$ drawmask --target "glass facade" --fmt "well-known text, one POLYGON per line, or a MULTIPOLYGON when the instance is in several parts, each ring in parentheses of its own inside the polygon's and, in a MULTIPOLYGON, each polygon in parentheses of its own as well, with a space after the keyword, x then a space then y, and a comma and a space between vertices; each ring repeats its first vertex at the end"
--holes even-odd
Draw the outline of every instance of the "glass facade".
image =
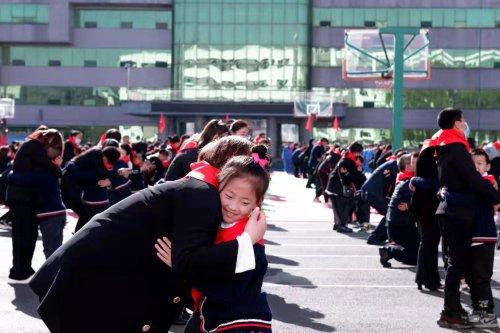
POLYGON ((49 6, 42 4, 0 4, 0 23, 19 24, 47 24, 49 21, 49 6))
MULTIPOLYGON (((441 109, 444 105, 467 109, 500 109, 500 95, 497 90, 468 90, 446 89, 405 89, 404 104, 404 108, 419 109, 428 109, 437 108, 441 109)), ((351 107, 380 108, 392 108, 392 90, 365 88, 313 88, 314 92, 329 93, 332 97, 334 102, 339 102, 346 103, 351 107)))
POLYGON ((42 67, 49 66, 49 62, 56 62, 59 66, 66 67, 123 67, 123 62, 131 62, 135 63, 135 67, 167 67, 171 66, 171 50, 165 50, 118 49, 92 48, 52 47, 29 47, 14 46, 10 47, 2 47, 2 65, 20 65, 38 67, 42 67))
MULTIPOLYGON (((500 49, 430 49, 429 56, 433 68, 500 68, 500 49)), ((344 56, 344 50, 339 48, 312 48, 312 66, 319 67, 341 67, 344 56)))
POLYGON ((74 9, 74 28, 101 28, 136 29, 170 29, 172 26, 172 11, 163 8, 161 9, 142 10, 138 9, 74 9))
POLYGON ((500 26, 500 8, 313 8, 313 26, 352 27, 383 27, 390 26, 413 27, 454 28, 492 28, 500 26))
POLYGON ((83 106, 118 106, 120 103, 120 94, 126 93, 126 88, 102 87, 53 87, 31 86, 0 86, 0 96, 15 99, 16 105, 60 105, 83 106))
POLYGON ((307 86, 308 64, 308 20, 309 6, 307 0, 289 1, 237 1, 175 0, 174 63, 174 88, 183 91, 186 98, 210 98, 216 96, 222 99, 237 100, 251 99, 265 101, 280 100, 291 91, 305 90, 307 86))

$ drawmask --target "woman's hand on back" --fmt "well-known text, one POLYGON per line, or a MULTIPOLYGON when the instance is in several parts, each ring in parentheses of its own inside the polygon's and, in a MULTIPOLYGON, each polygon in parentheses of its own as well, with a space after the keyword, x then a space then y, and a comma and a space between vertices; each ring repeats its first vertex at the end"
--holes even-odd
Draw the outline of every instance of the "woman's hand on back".
POLYGON ((172 267, 171 254, 171 244, 170 240, 166 237, 162 237, 162 239, 158 239, 156 245, 155 243, 155 248, 157 251, 157 255, 167 266, 172 267))
POLYGON ((265 232, 267 228, 266 215, 261 211, 259 207, 256 207, 251 214, 248 222, 245 228, 245 232, 249 235, 254 245, 256 243, 264 237, 265 232))

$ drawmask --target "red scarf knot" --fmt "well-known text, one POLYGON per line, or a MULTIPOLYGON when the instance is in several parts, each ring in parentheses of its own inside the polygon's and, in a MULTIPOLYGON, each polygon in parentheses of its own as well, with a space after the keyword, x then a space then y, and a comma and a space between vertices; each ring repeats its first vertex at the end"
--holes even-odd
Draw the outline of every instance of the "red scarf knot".
POLYGON ((211 166, 208 162, 204 161, 192 163, 190 166, 192 171, 188 173, 186 177, 190 177, 198 179, 203 181, 217 188, 219 184, 217 179, 220 169, 211 166))

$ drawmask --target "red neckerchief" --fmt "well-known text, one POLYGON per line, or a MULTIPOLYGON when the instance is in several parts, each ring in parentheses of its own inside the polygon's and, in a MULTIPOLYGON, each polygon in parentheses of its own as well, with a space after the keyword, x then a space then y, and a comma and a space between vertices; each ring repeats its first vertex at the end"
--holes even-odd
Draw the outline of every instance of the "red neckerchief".
POLYGON ((351 159, 356 165, 357 163, 356 156, 351 152, 347 152, 345 155, 345 158, 351 159))
MULTIPOLYGON (((245 217, 236 222, 234 225, 227 228, 220 227, 217 233, 215 244, 219 244, 227 242, 234 240, 243 233, 246 225, 250 217, 245 217)), ((191 290, 191 294, 193 301, 194 309, 195 311, 199 310, 202 301, 204 296, 199 290, 192 288, 191 290)), ((264 245, 264 241, 263 239, 258 242, 260 245, 264 245)))
POLYGON ((491 186, 495 186, 496 182, 495 177, 492 175, 491 175, 487 174, 489 175, 484 175, 483 178, 484 179, 488 181, 493 185, 491 186))
POLYGON ((404 172, 400 172, 397 174, 396 183, 410 179, 415 176, 415 173, 412 171, 402 171, 404 172))
POLYGON ((201 161, 199 162, 191 163, 190 167, 192 171, 188 173, 186 177, 190 177, 198 179, 203 181, 217 188, 218 188, 218 182, 217 177, 220 171, 220 170, 212 166, 206 161, 201 161))
POLYGON ((397 160, 397 156, 393 155, 392 155, 386 159, 388 160, 386 161, 392 161, 397 160))
POLYGON ((198 144, 197 141, 193 140, 187 140, 181 147, 179 151, 181 152, 185 150, 190 149, 197 148, 198 144))
POLYGON ((119 159, 128 165, 130 161, 130 157, 127 155, 126 155, 122 157, 119 159))
MULTIPOLYGON (((234 240, 243 233, 247 223, 250 217, 245 217, 236 222, 233 226, 226 228, 219 228, 218 232, 216 237, 215 244, 219 244, 227 242, 234 240)), ((262 238, 258 243, 261 245, 264 245, 264 241, 262 238)))
POLYGON ((464 145, 469 152, 470 148, 469 144, 462 131, 454 129, 444 129, 446 130, 441 130, 435 133, 431 139, 427 143, 431 146, 442 146, 454 143, 460 143, 464 145))
POLYGON ((105 167, 108 171, 113 170, 113 164, 106 162, 104 162, 104 165, 105 167))

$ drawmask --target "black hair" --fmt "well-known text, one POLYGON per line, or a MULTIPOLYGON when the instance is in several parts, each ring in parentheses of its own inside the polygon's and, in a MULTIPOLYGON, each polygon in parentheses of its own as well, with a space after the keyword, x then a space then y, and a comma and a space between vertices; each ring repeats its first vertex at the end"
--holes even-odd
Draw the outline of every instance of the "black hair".
POLYGON ((120 142, 122 137, 120 132, 119 131, 119 130, 112 128, 113 129, 108 129, 105 134, 105 138, 107 139, 112 138, 110 139, 114 139, 119 142, 120 142))
POLYGON ((471 150, 471 155, 474 156, 484 156, 487 164, 490 164, 490 160, 489 156, 486 152, 485 150, 478 148, 471 150))
POLYGON ((264 159, 268 156, 267 155, 268 150, 266 146, 262 144, 259 144, 252 147, 251 152, 254 153, 258 154, 259 158, 264 159))
POLYGON ((118 161, 120 157, 120 153, 117 148, 118 147, 111 146, 107 146, 102 149, 102 155, 107 158, 108 163, 113 164, 117 162, 115 161, 118 161))
POLYGON ((230 129, 231 133, 233 133, 233 134, 239 130, 243 128, 249 128, 249 124, 246 121, 239 119, 237 120, 236 120, 231 124, 230 129))
POLYGON ((350 152, 355 153, 357 152, 360 153, 363 151, 363 147, 360 143, 356 142, 352 143, 348 148, 350 152))
POLYGON ((451 129, 453 128, 456 121, 458 121, 462 120, 463 116, 463 111, 459 109, 451 108, 446 108, 439 112, 437 119, 437 123, 440 129, 451 129))
POLYGON ((132 152, 132 149, 130 145, 125 143, 123 143, 118 146, 126 152, 126 155, 131 156, 132 152))
POLYGON ((102 146, 103 148, 106 147, 114 147, 118 148, 120 145, 118 140, 112 138, 108 138, 103 142, 102 146))
POLYGON ((411 154, 405 154, 401 156, 400 156, 397 161, 397 165, 400 172, 404 172, 411 161, 411 154))
POLYGON ((229 127, 221 120, 213 119, 207 123, 202 131, 198 140, 198 148, 201 149, 209 143, 214 140, 215 136, 220 137, 224 135, 229 133, 229 127))
POLYGON ((69 137, 70 136, 72 137, 75 136, 82 134, 82 132, 77 130, 72 130, 71 129, 69 137))
POLYGON ((256 198, 258 203, 262 202, 269 185, 270 180, 269 173, 261 167, 258 163, 254 161, 252 157, 244 156, 235 156, 228 161, 221 170, 218 176, 218 180, 222 187, 220 190, 221 192, 227 184, 232 180, 236 178, 243 178, 248 177, 253 182, 256 198))
POLYGON ((198 162, 203 160, 207 162, 211 165, 219 169, 223 167, 231 157, 242 155, 250 155, 252 145, 250 141, 238 136, 228 136, 211 142, 204 147, 200 152, 198 158, 198 162))

